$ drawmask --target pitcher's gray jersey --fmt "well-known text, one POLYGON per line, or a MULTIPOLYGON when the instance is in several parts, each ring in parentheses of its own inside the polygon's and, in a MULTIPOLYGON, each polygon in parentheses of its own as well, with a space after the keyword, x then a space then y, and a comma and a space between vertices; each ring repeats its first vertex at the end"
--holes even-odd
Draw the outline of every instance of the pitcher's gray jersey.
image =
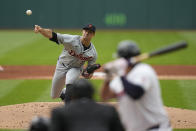
POLYGON ((59 62, 63 64, 66 68, 76 67, 77 68, 82 67, 84 65, 85 61, 88 61, 88 65, 91 65, 95 63, 97 58, 97 53, 95 48, 93 44, 91 42, 91 45, 89 49, 84 50, 84 46, 82 44, 80 40, 81 38, 81 36, 75 35, 63 34, 57 33, 58 44, 59 43, 64 45, 64 48, 60 56, 59 57, 59 62))
POLYGON ((57 63, 55 73, 52 82, 51 97, 53 98, 57 98, 60 96, 61 92, 64 87, 64 85, 72 84, 75 80, 79 79, 81 73, 83 69, 83 66, 86 60, 88 63, 88 65, 91 65, 95 63, 97 58, 97 53, 95 48, 92 42, 89 48, 85 50, 84 47, 81 42, 81 36, 75 35, 64 34, 56 33, 57 35, 57 41, 54 42, 57 42, 59 44, 63 44, 64 46, 64 48, 61 54, 57 63))

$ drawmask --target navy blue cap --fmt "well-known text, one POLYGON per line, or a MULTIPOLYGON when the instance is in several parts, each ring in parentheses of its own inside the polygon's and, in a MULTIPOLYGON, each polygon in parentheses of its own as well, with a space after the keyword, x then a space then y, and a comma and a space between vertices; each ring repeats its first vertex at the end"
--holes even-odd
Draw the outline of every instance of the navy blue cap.
POLYGON ((89 30, 95 32, 96 31, 96 27, 94 25, 90 24, 87 25, 82 28, 85 30, 89 30))

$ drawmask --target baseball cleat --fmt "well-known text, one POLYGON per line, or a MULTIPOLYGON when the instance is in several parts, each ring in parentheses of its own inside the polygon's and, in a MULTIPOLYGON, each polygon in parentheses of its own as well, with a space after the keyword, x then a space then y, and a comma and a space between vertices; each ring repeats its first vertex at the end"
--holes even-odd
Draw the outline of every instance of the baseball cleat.
POLYGON ((64 101, 65 97, 66 88, 63 88, 63 89, 60 95, 61 100, 64 101))

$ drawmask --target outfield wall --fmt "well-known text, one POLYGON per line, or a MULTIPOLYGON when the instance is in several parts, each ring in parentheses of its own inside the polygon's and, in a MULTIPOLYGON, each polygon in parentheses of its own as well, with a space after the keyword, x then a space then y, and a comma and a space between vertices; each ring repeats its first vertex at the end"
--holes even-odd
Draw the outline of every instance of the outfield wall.
POLYGON ((99 28, 105 28, 112 29, 110 28, 133 29, 196 29, 196 16, 195 18, 196 10, 195 6, 196 4, 196 0, 1 0, 0 9, 0 28, 32 28, 33 24, 38 24, 46 27, 55 28, 79 28, 86 23, 93 23, 99 28), (30 9, 34 12, 32 16, 26 16, 24 11, 28 9, 30 9))

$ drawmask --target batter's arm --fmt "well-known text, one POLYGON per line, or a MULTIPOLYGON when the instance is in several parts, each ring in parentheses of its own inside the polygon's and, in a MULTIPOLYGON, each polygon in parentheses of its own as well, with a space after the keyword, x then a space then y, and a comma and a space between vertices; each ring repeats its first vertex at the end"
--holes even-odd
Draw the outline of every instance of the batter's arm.
POLYGON ((106 101, 112 98, 116 98, 116 94, 112 91, 111 91, 109 86, 110 80, 108 78, 110 77, 106 77, 106 79, 105 79, 101 89, 101 99, 104 101, 106 101))
POLYGON ((52 32, 52 30, 51 29, 47 29, 40 27, 42 26, 36 25, 35 26, 34 31, 35 33, 39 33, 43 35, 44 37, 49 38, 49 39, 53 37, 52 32))

